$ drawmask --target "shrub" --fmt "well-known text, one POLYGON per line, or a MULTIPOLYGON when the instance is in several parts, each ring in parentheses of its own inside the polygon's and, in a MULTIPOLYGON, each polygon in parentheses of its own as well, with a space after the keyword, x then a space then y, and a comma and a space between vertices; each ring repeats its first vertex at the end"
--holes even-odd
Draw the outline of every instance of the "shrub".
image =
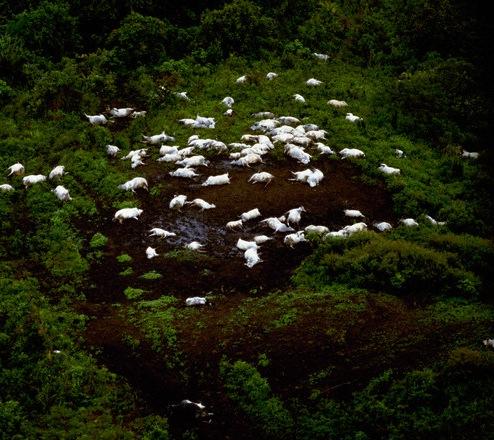
POLYGON ((133 259, 132 258, 130 255, 124 253, 116 257, 117 261, 122 264, 128 263, 132 262, 133 259))
POLYGON ((177 346, 177 332, 173 324, 175 316, 177 299, 172 296, 163 296, 155 300, 145 301, 138 302, 137 310, 133 312, 133 319, 144 332, 152 347, 158 353, 162 352, 164 348, 167 350, 166 365, 171 368, 179 363, 179 354, 176 350, 177 346))
POLYGON ((11 35, 21 40, 26 47, 44 56, 55 59, 59 59, 63 56, 70 55, 80 46, 80 37, 77 27, 78 22, 76 17, 71 15, 67 4, 63 2, 58 2, 44 1, 35 9, 23 12, 17 16, 7 24, 7 32, 11 35))
POLYGON ((167 24, 155 17, 144 16, 137 13, 130 13, 123 21, 120 27, 112 32, 108 38, 107 43, 109 48, 114 49, 116 58, 125 68, 132 69, 141 65, 156 63, 164 56, 166 49, 167 24))
POLYGON ((31 53, 24 47, 22 42, 20 39, 7 34, 0 35, 0 76, 4 79, 11 83, 18 84, 26 77, 23 73, 23 66, 29 61, 31 53))
POLYGON ((221 374, 224 380, 225 388, 229 398, 238 405, 241 410, 247 415, 260 430, 262 434, 262 438, 271 439, 280 439, 289 438, 291 434, 293 426, 293 421, 290 414, 283 404, 281 400, 276 397, 272 396, 270 387, 268 383, 253 366, 243 361, 237 361, 232 364, 224 360, 221 364, 221 374))
POLYGON ((139 288, 127 287, 126 289, 125 287, 124 293, 125 295, 129 300, 136 299, 143 295, 145 291, 144 290, 139 288))
POLYGON ((203 14, 201 21, 201 32, 204 43, 211 47, 218 47, 219 55, 225 58, 232 54, 236 54, 253 57, 259 55, 262 49, 268 49, 272 44, 270 38, 275 25, 273 20, 263 15, 260 7, 248 0, 236 0, 226 4, 221 10, 212 10, 203 14))
POLYGON ((142 275, 141 276, 140 278, 147 280, 156 280, 162 278, 163 276, 159 273, 153 270, 142 275))
POLYGON ((399 295, 413 295, 417 297, 433 297, 441 294, 474 296, 478 291, 479 282, 475 275, 464 269, 454 254, 428 249, 418 244, 403 240, 390 240, 373 233, 357 234, 349 239, 331 239, 322 244, 313 256, 308 258, 297 271, 294 277, 296 283, 313 287, 335 283, 340 283, 355 287, 363 287, 399 295))
POLYGON ((129 276, 133 274, 134 272, 132 268, 133 267, 127 267, 127 268, 120 272, 119 275, 122 276, 129 276))
POLYGON ((98 232, 93 235, 93 236, 90 241, 90 247, 93 249, 101 248, 107 245, 108 239, 106 236, 99 232, 98 232))

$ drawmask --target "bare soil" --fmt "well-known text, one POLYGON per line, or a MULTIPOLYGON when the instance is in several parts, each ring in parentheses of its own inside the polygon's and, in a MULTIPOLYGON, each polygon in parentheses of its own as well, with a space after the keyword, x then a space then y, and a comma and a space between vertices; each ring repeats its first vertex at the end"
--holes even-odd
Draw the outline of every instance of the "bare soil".
POLYGON ((113 212, 107 214, 107 221, 94 228, 109 237, 108 250, 104 264, 95 269, 94 277, 97 281, 94 291, 90 293, 89 300, 114 302, 126 300, 122 292, 126 286, 149 288, 150 283, 139 279, 140 275, 155 269, 164 276, 154 283, 146 298, 152 298, 164 295, 175 295, 182 298, 210 293, 247 292, 254 288, 258 292, 285 287, 292 271, 310 251, 309 244, 302 244, 292 249, 283 244, 284 233, 274 235, 275 239, 262 245, 259 253, 263 261, 250 270, 244 264, 243 252, 235 247, 238 238, 250 239, 259 234, 272 235, 272 230, 259 224, 260 219, 249 221, 241 231, 227 231, 224 226, 228 221, 237 220, 242 212, 259 207, 263 218, 282 215, 289 209, 304 206, 307 212, 303 214, 300 229, 310 224, 325 225, 334 230, 353 222, 344 216, 343 210, 349 208, 361 210, 366 216, 368 226, 377 220, 394 221, 390 197, 383 185, 369 187, 362 183, 355 168, 347 161, 325 159, 314 164, 324 172, 325 178, 319 186, 312 188, 305 184, 289 181, 292 176, 291 172, 303 169, 293 161, 276 162, 257 168, 232 168, 227 161, 218 161, 215 166, 197 168, 202 175, 197 181, 170 177, 160 163, 141 168, 137 174, 146 176, 150 189, 159 183, 162 187, 159 196, 155 197, 142 190, 137 190, 141 207, 144 211, 138 221, 128 220, 121 224, 112 221, 113 212), (167 252, 183 248, 183 245, 194 240, 205 244, 204 258, 183 262, 163 257, 167 252), (187 204, 181 211, 170 210, 168 204, 175 194, 186 194, 189 200, 200 198, 215 204, 216 208, 203 211, 187 204), (230 172, 232 184, 205 188, 200 184, 207 176, 230 172), (123 268, 114 259, 124 252, 133 258, 134 277, 119 277, 118 272, 123 268), (266 170, 276 176, 270 185, 247 183, 248 178, 258 170, 266 170), (151 227, 161 227, 178 235, 164 240, 148 236, 151 227), (144 250, 149 246, 155 247, 160 257, 148 260, 144 250))
MULTIPOLYGON (((263 262, 249 270, 244 264, 243 253, 234 247, 238 238, 249 239, 258 234, 272 235, 272 231, 258 223, 261 218, 248 222, 241 231, 227 231, 224 225, 229 221, 238 219, 241 213, 258 207, 263 218, 282 215, 290 209, 304 205, 307 212, 303 214, 300 229, 310 224, 327 226, 333 230, 353 222, 344 216, 343 209, 360 209, 366 216, 365 221, 369 226, 377 220, 395 223, 390 196, 382 184, 370 186, 363 183, 356 168, 348 161, 325 158, 310 164, 324 171, 325 178, 319 186, 312 188, 305 184, 291 181, 292 172, 307 168, 290 159, 282 161, 270 161, 258 167, 232 168, 228 161, 217 158, 209 168, 198 167, 201 177, 196 180, 173 178, 168 175, 169 166, 148 161, 149 165, 136 170, 136 175, 147 177, 150 189, 158 185, 161 189, 158 197, 140 189, 138 195, 143 213, 138 221, 128 220, 122 224, 112 221, 114 212, 107 212, 103 221, 85 226, 89 235, 99 230, 109 238, 102 264, 94 264, 91 270, 92 286, 86 294, 87 300, 80 305, 80 310, 92 318, 88 323, 85 337, 89 346, 98 350, 100 360, 112 370, 124 376, 141 395, 151 410, 168 414, 168 404, 185 398, 211 401, 214 413, 228 416, 229 406, 220 383, 212 377, 206 381, 209 389, 205 389, 203 374, 215 375, 222 354, 247 359, 264 350, 273 356, 273 364, 282 369, 282 376, 273 373, 271 379, 274 385, 291 380, 323 364, 328 348, 324 335, 315 331, 308 322, 306 328, 313 333, 301 344, 300 335, 305 330, 298 325, 295 334, 281 333, 279 339, 260 338, 250 349, 248 344, 222 343, 222 317, 227 316, 245 297, 263 295, 274 290, 289 288, 291 273, 311 251, 311 244, 303 243, 292 249, 283 244, 284 234, 275 234, 275 239, 262 245, 259 252, 263 262), (140 330, 124 319, 119 310, 129 303, 123 292, 127 286, 145 289, 142 299, 152 299, 171 294, 184 301, 186 297, 212 295, 218 297, 213 305, 204 310, 208 331, 199 337, 192 323, 178 322, 180 347, 185 357, 189 376, 187 388, 181 380, 179 370, 173 375, 163 367, 166 353, 159 355, 144 342, 135 350, 124 343, 123 336, 130 335, 142 341, 146 340, 140 330), (186 194, 189 200, 200 198, 216 205, 215 209, 203 211, 186 205, 181 211, 170 210, 168 204, 175 194, 186 194), (166 254, 193 240, 206 244, 205 251, 196 258, 187 259, 167 258, 166 254), (222 186, 204 187, 200 184, 209 175, 220 174, 230 172, 232 184, 222 186), (247 183, 248 179, 255 171, 271 172, 276 177, 270 185, 247 183), (118 263, 116 257, 124 252, 132 256, 132 276, 118 275, 127 265, 118 263), (151 227, 161 227, 178 235, 168 239, 149 237, 151 227), (154 281, 143 280, 140 276, 152 270, 164 276, 154 281), (160 256, 149 261, 144 254, 147 246, 155 247, 160 256), (202 373, 197 378, 194 371, 202 373)), ((228 438, 228 431, 235 438, 250 438, 243 421, 237 421, 228 429, 223 422, 200 427, 204 438, 228 438)), ((353 382, 355 374, 339 379, 338 383, 353 382)))

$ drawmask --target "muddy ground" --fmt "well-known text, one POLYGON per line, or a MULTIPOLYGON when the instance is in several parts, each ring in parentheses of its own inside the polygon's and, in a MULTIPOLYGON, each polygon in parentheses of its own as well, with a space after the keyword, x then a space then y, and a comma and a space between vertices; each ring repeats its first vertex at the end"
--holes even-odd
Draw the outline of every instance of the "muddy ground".
MULTIPOLYGON (((360 209, 366 216, 365 221, 369 225, 376 221, 388 221, 395 224, 390 195, 386 191, 383 184, 369 186, 363 183, 355 166, 344 160, 322 158, 312 164, 323 171, 325 178, 319 186, 312 188, 305 184, 289 181, 292 172, 308 168, 290 159, 275 161, 267 160, 266 164, 244 168, 231 167, 228 160, 215 159, 209 168, 198 167, 201 177, 196 180, 173 178, 167 174, 171 167, 148 160, 149 165, 136 170, 136 174, 148 178, 150 190, 158 185, 161 191, 157 196, 140 189, 137 194, 143 213, 138 221, 128 220, 121 224, 112 221, 114 211, 108 213, 101 223, 90 225, 91 233, 99 231, 109 238, 103 262, 91 268, 92 287, 86 294, 86 300, 79 309, 90 317, 85 334, 88 346, 98 351, 99 358, 111 370, 124 376, 142 397, 151 410, 166 414, 169 403, 186 398, 215 400, 216 412, 226 411, 219 383, 210 382, 212 389, 205 390, 191 382, 186 390, 178 377, 173 377, 163 369, 163 358, 143 343, 136 352, 123 343, 122 336, 130 334, 144 341, 140 330, 122 318, 121 310, 113 305, 120 303, 124 309, 129 302, 122 292, 128 286, 146 289, 142 299, 153 299, 165 295, 172 295, 184 301, 186 297, 212 295, 218 297, 212 306, 202 310, 207 319, 219 321, 248 296, 259 296, 274 290, 289 288, 291 273, 311 251, 311 245, 305 242, 292 249, 283 244, 283 234, 276 234, 273 240, 262 245, 259 252, 263 262, 249 270, 244 264, 243 253, 234 247, 238 238, 248 239, 258 234, 272 235, 272 231, 253 220, 240 231, 226 231, 225 223, 237 219, 241 213, 258 207, 263 218, 283 215, 288 209, 304 206, 307 212, 303 214, 300 229, 310 224, 325 225, 334 231, 353 221, 344 217, 343 209, 360 209), (186 194, 189 200, 200 198, 216 205, 215 209, 204 211, 191 207, 184 207, 181 212, 168 209, 169 202, 175 194, 186 194), (207 245, 199 258, 185 261, 167 257, 168 252, 181 248, 193 239, 207 245), (201 183, 207 176, 230 172, 231 185, 202 187, 201 183), (268 171, 276 177, 270 185, 251 184, 246 181, 255 171, 268 171), (133 275, 119 276, 124 266, 115 257, 125 252, 132 257, 133 275), (148 236, 151 227, 161 227, 178 235, 167 240, 148 236), (153 269, 164 276, 154 281, 143 280, 140 276, 153 269), (155 247, 160 256, 149 261, 144 254, 147 246, 155 247)), ((181 347, 188 357, 188 362, 200 371, 214 371, 222 354, 218 346, 218 333, 199 338, 188 331, 187 322, 179 325, 181 347)), ((286 345, 294 341, 265 341, 271 347, 279 346, 288 358, 293 354, 286 345)), ((203 428, 205 438, 217 438, 219 425, 203 428)), ((312 346, 306 356, 310 360, 318 350, 312 346)), ((240 358, 245 347, 232 348, 240 358)), ((286 371, 287 376, 297 373, 286 371)))
POLYGON ((202 175, 196 180, 173 178, 168 175, 168 167, 158 164, 138 169, 135 175, 143 175, 148 179, 150 189, 157 185, 161 187, 160 196, 152 196, 142 189, 137 191, 143 213, 138 221, 128 220, 120 224, 111 220, 114 212, 108 213, 107 220, 96 229, 109 237, 107 260, 94 275, 98 282, 95 289, 89 296, 89 300, 114 302, 126 300, 123 294, 119 295, 119 287, 148 285, 137 277, 153 269, 164 276, 154 283, 146 298, 173 295, 183 298, 211 293, 262 291, 285 287, 291 272, 310 251, 309 244, 302 244, 292 249, 283 244, 284 234, 273 234, 271 230, 257 221, 270 216, 280 216, 292 208, 304 206, 307 212, 302 215, 301 229, 309 224, 324 225, 336 230, 353 221, 344 217, 343 208, 359 209, 367 216, 365 220, 368 224, 383 220, 394 222, 390 197, 382 185, 370 187, 362 183, 355 168, 349 163, 342 160, 323 159, 314 164, 324 172, 325 178, 319 186, 312 188, 305 184, 289 181, 292 176, 291 172, 305 169, 290 160, 249 168, 232 168, 226 159, 216 162, 214 166, 197 168, 202 175), (274 239, 262 245, 259 253, 263 262, 250 270, 244 265, 243 252, 235 247, 238 238, 251 239, 258 234, 273 235, 274 239), (192 262, 178 262, 166 256, 168 252, 181 248, 193 239, 206 245, 203 256, 192 262), (202 211, 196 207, 186 206, 180 211, 170 210, 168 204, 175 194, 186 194, 189 200, 200 198, 216 205, 215 209, 202 211), (260 208, 262 217, 246 223, 243 229, 236 231, 225 230, 227 221, 237 220, 240 214, 254 208, 260 208), (133 258, 134 277, 117 277, 122 267, 116 263, 115 257, 126 252, 133 258), (207 176, 230 172, 232 184, 205 188, 201 184, 207 176), (269 185, 247 183, 248 178, 255 172, 260 170, 272 172, 276 179, 269 185), (161 227, 178 235, 164 240, 148 236, 151 227, 161 227), (148 260, 144 250, 149 246, 155 247, 160 257, 148 260))

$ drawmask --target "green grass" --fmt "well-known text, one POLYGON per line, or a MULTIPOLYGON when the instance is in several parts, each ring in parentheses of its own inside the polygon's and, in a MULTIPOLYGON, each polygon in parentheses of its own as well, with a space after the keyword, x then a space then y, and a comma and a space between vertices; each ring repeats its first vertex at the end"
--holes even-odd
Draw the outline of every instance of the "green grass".
POLYGON ((124 289, 124 295, 130 300, 136 299, 142 296, 145 292, 145 290, 138 288, 128 287, 124 289))
POLYGON ((163 254, 163 258, 176 261, 176 262, 185 263, 205 261, 211 258, 203 253, 187 249, 176 249, 163 254))
POLYGON ((139 277, 145 280, 157 280, 163 277, 161 274, 153 270, 142 275, 139 277))
POLYGON ((122 276, 129 276, 133 274, 134 272, 132 267, 127 267, 127 268, 120 272, 119 275, 122 276))
POLYGON ((128 263, 132 262, 133 259, 132 258, 130 255, 124 253, 116 257, 117 261, 122 264, 128 263))

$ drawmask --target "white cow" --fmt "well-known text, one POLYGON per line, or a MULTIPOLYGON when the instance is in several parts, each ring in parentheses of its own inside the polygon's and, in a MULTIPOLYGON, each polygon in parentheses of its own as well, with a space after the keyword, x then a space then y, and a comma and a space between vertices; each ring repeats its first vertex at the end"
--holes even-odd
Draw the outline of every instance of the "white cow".
POLYGON ((118 220, 121 224, 125 219, 133 219, 138 220, 138 217, 142 214, 143 210, 138 208, 133 207, 135 208, 124 208, 117 211, 114 216, 114 220, 118 220))
POLYGON ((64 202, 72 200, 72 198, 71 198, 68 190, 64 187, 60 185, 59 185, 54 189, 52 191, 58 199, 64 202))
POLYGON ((213 176, 209 176, 206 180, 206 181, 202 183, 202 186, 212 186, 228 184, 230 183, 229 173, 225 173, 225 174, 213 176))
POLYGON ((187 197, 186 195, 177 195, 170 201, 169 206, 170 209, 175 209, 180 210, 184 205, 186 203, 187 197))
POLYGON ((27 175, 29 176, 25 176, 22 180, 23 183, 26 188, 37 183, 41 182, 46 181, 47 177, 44 175, 27 175))
POLYGON ((262 261, 259 256, 256 248, 251 247, 246 250, 244 254, 244 257, 246 261, 245 264, 248 268, 251 268, 262 261))
POLYGON ((146 179, 142 177, 136 177, 118 186, 119 189, 122 189, 126 191, 130 191, 135 192, 136 189, 140 188, 148 190, 148 184, 146 179))
POLYGON ((10 171, 8 175, 10 176, 13 175, 17 175, 19 176, 24 174, 25 170, 24 166, 20 163, 16 163, 11 166, 7 169, 10 171))

